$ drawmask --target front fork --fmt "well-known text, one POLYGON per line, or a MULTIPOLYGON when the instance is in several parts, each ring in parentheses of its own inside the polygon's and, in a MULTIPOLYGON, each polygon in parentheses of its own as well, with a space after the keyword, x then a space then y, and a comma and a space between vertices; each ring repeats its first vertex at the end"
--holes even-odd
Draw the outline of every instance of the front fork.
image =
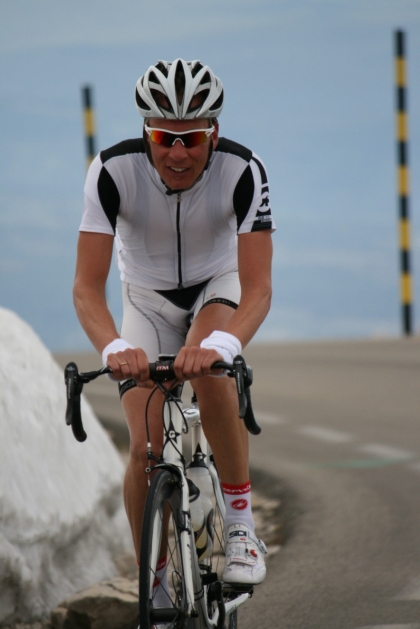
POLYGON ((187 607, 187 617, 194 617, 198 615, 195 607, 193 576, 192 572, 193 550, 195 555, 195 550, 192 546, 194 538, 192 532, 192 528, 189 510, 189 495, 188 486, 184 472, 184 463, 182 455, 182 436, 184 420, 182 413, 182 403, 180 398, 174 402, 170 402, 164 405, 163 415, 164 425, 164 463, 157 466, 175 469, 180 481, 182 489, 182 496, 181 513, 179 513, 181 558, 183 565, 183 570, 185 582, 185 588, 187 607))

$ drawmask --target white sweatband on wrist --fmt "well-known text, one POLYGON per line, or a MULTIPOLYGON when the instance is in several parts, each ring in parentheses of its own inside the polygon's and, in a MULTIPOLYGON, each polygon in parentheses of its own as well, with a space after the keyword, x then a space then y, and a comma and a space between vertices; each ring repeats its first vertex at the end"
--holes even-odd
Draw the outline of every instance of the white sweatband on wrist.
POLYGON ((200 343, 200 347, 206 349, 214 349, 223 357, 223 361, 232 364, 235 357, 239 354, 241 354, 242 348, 241 342, 232 334, 222 331, 213 331, 211 335, 200 343))
POLYGON ((124 351, 127 349, 134 349, 133 345, 121 338, 116 338, 103 349, 102 354, 102 362, 104 367, 108 366, 107 365, 107 359, 109 354, 113 354, 124 351))

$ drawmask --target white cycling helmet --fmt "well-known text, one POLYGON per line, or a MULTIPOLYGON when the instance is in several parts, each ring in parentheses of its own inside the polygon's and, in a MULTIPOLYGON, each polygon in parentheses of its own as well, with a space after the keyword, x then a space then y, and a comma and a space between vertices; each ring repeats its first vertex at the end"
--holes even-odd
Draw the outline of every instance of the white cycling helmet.
POLYGON ((199 118, 216 118, 222 110, 224 96, 222 83, 214 74, 208 66, 203 66, 199 60, 187 62, 179 58, 173 62, 159 61, 155 66, 151 66, 142 77, 138 80, 135 92, 137 109, 142 116, 146 118, 152 117, 185 120, 199 118))

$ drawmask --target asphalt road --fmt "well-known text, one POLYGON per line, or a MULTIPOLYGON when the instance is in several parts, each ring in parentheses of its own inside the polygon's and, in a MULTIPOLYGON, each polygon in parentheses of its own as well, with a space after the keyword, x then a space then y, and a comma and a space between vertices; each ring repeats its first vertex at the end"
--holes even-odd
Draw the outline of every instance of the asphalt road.
POLYGON ((250 348, 246 357, 255 367, 254 405, 263 426, 262 436, 252 439, 251 454, 252 465, 285 482, 294 494, 288 509, 293 529, 282 551, 270 561, 268 576, 240 617, 240 629, 270 628, 289 629, 420 629, 420 340, 412 340, 306 344, 250 348))
MULTIPOLYGON (((280 552, 269 560, 267 580, 256 589, 254 597, 239 613, 239 629, 420 629, 420 338, 403 340, 251 346, 245 354, 255 373, 253 392, 254 408, 263 428, 262 436, 251 438, 251 465, 267 474, 267 490, 272 493, 278 486, 289 526, 287 540, 280 552)), ((125 435, 113 385, 103 380, 90 395, 91 401, 111 431, 123 440, 125 435)), ((89 369, 99 361, 88 355, 78 357, 82 369, 89 369)), ((58 360, 63 363, 69 357, 61 356, 58 360)))

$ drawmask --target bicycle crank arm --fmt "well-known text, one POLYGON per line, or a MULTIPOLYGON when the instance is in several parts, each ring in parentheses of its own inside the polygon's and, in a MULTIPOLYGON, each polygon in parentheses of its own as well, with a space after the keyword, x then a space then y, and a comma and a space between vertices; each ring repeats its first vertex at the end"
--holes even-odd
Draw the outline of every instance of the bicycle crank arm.
MULTIPOLYGON (((225 621, 227 617, 231 614, 244 603, 249 599, 250 595, 247 591, 231 601, 229 601, 224 604, 225 621)), ((220 618, 219 613, 219 606, 215 612, 212 621, 215 627, 219 628, 219 622, 220 618)))

